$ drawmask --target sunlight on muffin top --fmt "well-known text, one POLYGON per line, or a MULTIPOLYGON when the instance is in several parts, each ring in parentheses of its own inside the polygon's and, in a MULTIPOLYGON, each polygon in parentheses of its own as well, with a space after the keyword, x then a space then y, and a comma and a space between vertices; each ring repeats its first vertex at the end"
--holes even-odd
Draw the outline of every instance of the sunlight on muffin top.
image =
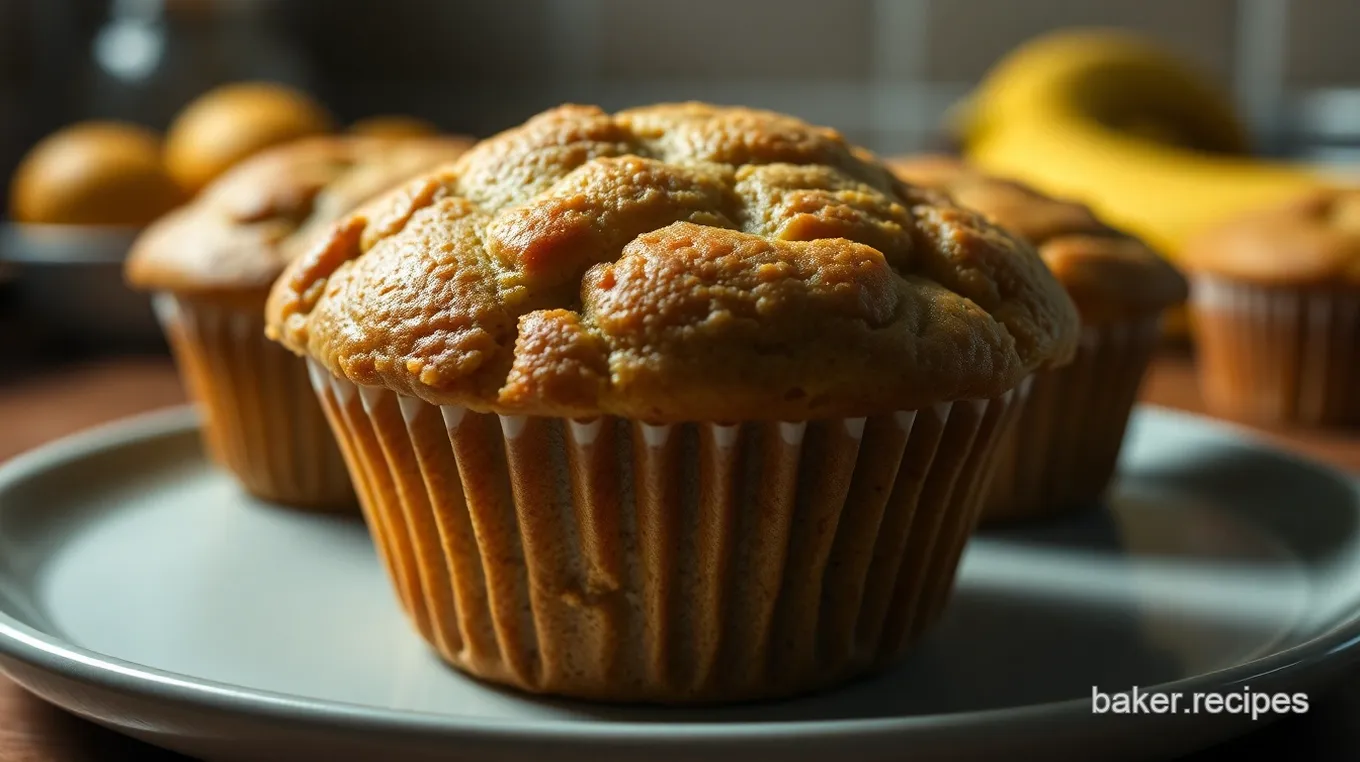
POLYGON ((610 115, 594 107, 562 106, 477 145, 460 158, 353 213, 311 244, 275 284, 269 307, 270 335, 358 384, 380 386, 433 402, 501 412, 580 416, 605 413, 652 420, 800 419, 877 413, 1002 394, 1036 368, 1068 360, 1078 331, 1075 309, 1029 246, 935 192, 909 186, 834 131, 771 112, 688 103, 639 108, 610 115))

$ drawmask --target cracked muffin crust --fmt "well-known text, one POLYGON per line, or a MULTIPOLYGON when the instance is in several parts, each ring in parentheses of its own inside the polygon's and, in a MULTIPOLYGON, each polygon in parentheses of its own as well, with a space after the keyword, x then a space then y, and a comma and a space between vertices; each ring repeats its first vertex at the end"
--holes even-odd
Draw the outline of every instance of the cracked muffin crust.
POLYGON ((311 137, 267 150, 241 163, 205 189, 195 200, 158 220, 139 238, 130 255, 126 274, 130 283, 139 288, 208 296, 223 296, 242 291, 258 294, 266 290, 297 251, 295 242, 309 237, 369 198, 430 167, 455 159, 472 144, 470 140, 454 137, 389 139, 372 137, 311 137))
POLYGON ((612 113, 586 106, 560 106, 477 145, 453 164, 419 178, 339 221, 291 264, 272 289, 267 311, 270 336, 352 382, 475 411, 577 417, 607 414, 653 421, 807 419, 921 408, 954 399, 999 397, 1036 369, 1068 361, 1075 347, 1078 320, 1073 305, 1030 246, 938 193, 909 186, 836 132, 771 112, 684 102, 612 113))
POLYGON ((1098 322, 1157 312, 1184 301, 1188 294, 1187 282, 1177 269, 1140 240, 1101 221, 1085 205, 1044 195, 1020 182, 988 175, 951 156, 921 155, 888 160, 889 167, 903 180, 946 192, 959 204, 976 210, 1032 244, 1078 306, 1086 323, 1098 322))

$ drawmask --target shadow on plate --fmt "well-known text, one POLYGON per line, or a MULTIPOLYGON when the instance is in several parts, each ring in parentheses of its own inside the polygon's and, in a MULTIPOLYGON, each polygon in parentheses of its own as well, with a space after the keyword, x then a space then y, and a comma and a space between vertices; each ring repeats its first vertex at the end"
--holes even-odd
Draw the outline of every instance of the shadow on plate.
MULTIPOLYGON (((1118 512, 1120 500, 1152 502, 1160 499, 1203 504, 1245 518, 1310 563, 1325 564, 1342 551, 1354 545, 1354 537, 1360 524, 1360 488, 1329 469, 1273 452, 1234 444, 1221 444, 1217 447, 1198 449, 1174 460, 1167 460, 1138 468, 1135 478, 1122 481, 1129 488, 1112 498, 1118 512)), ((1157 552, 1152 547, 1139 552, 1157 552)))
POLYGON ((576 718, 631 722, 781 722, 911 716, 992 709, 1090 697, 1093 685, 1111 693, 1183 677, 1185 668, 1174 653, 1158 648, 1142 637, 1138 611, 1109 611, 1095 617, 1072 601, 1031 599, 1003 592, 962 588, 958 592, 944 621, 901 665, 883 674, 860 679, 840 688, 797 699, 735 705, 716 708, 646 708, 554 700, 545 701, 557 713, 576 718))
POLYGON ((1047 520, 985 528, 977 536, 1031 547, 1130 554, 1146 558, 1204 558, 1252 562, 1274 559, 1280 551, 1321 565, 1352 544, 1360 525, 1360 489, 1330 470, 1277 453, 1218 441, 1214 447, 1189 450, 1184 456, 1135 466, 1117 478, 1106 499, 1047 520))

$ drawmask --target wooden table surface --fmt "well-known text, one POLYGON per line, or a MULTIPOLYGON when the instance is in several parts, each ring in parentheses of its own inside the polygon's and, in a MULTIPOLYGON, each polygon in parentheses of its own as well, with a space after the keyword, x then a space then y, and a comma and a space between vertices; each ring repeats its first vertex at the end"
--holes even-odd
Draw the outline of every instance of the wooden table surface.
MULTIPOLYGON (((9 378, 0 378, 0 461, 57 437, 110 420, 184 402, 182 392, 169 361, 162 357, 150 356, 78 363, 40 372, 11 373, 9 378)), ((180 760, 184 759, 125 738, 68 715, 33 698, 0 675, 0 762, 84 762, 98 760, 180 760)), ((1282 719, 1240 740, 1193 755, 1186 762, 1227 762, 1250 752, 1278 759, 1337 762, 1360 759, 1360 681, 1349 681, 1358 687, 1342 686, 1329 696, 1315 697, 1310 714, 1282 719)), ((1143 390, 1148 402, 1195 412, 1203 411, 1188 357, 1173 353, 1158 360, 1143 390)), ((1269 439, 1355 472, 1360 472, 1360 434, 1301 432, 1260 432, 1269 439)))

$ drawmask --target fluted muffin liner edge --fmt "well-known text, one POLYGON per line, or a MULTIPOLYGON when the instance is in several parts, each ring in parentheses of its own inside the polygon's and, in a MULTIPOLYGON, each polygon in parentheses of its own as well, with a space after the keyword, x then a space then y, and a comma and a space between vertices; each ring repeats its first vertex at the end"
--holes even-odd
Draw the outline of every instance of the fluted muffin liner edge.
POLYGON ((1077 352, 1070 364, 1032 375, 1032 387, 1013 426, 998 446, 994 478, 982 505, 982 524, 997 524, 1046 518, 1089 507, 1106 492, 1113 479, 1130 418, 1145 375, 1164 333, 1160 314, 1084 325, 1077 352))
POLYGON ((245 490, 262 500, 310 510, 346 512, 358 509, 347 468, 307 377, 306 363, 265 337, 263 314, 159 291, 152 296, 154 310, 168 341, 189 396, 203 414, 202 434, 207 452, 213 460, 232 474, 245 490))
POLYGON ((607 416, 586 420, 480 413, 454 406, 438 406, 380 388, 354 385, 311 360, 311 378, 350 467, 379 553, 406 613, 420 634, 452 665, 479 678, 533 692, 599 700, 675 704, 724 702, 794 695, 824 688, 888 666, 941 617, 976 514, 998 434, 1012 422, 1020 389, 993 400, 973 400, 870 417, 798 422, 652 424, 607 416))
POLYGON ((1191 296, 1196 318, 1197 365, 1201 389, 1207 408, 1225 417, 1258 424, 1322 426, 1360 424, 1360 288, 1303 287, 1256 284, 1202 274, 1194 277, 1191 296))

